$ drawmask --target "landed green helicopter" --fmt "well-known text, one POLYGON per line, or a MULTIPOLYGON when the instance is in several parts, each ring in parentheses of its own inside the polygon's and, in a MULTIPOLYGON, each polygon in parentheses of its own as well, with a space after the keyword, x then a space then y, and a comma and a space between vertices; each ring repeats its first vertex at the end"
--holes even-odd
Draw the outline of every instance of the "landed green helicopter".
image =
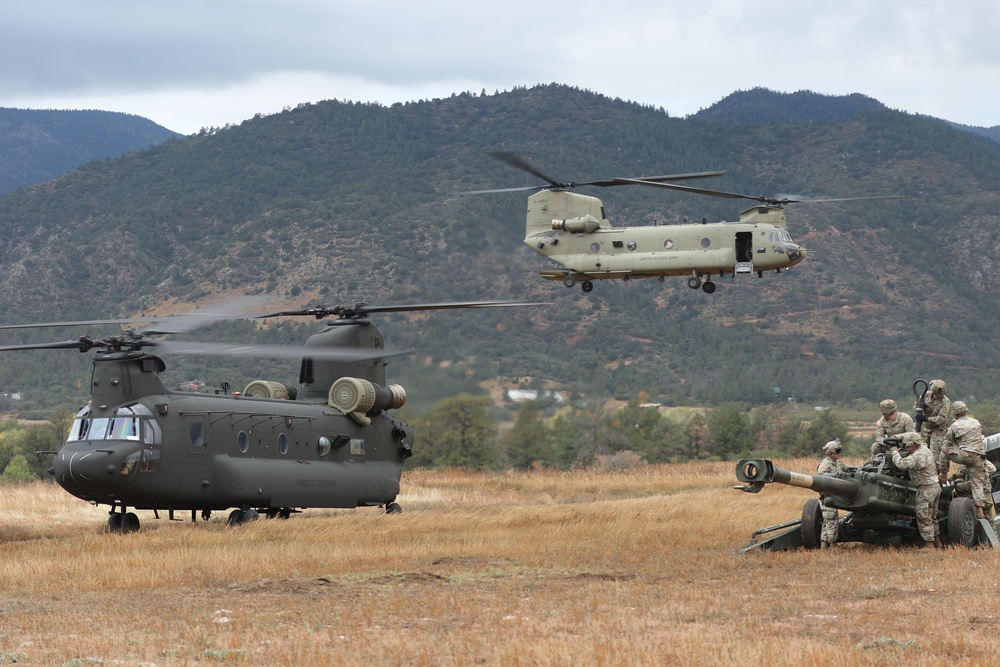
MULTIPOLYGON (((112 532, 134 532, 141 526, 138 516, 127 508, 169 513, 190 512, 192 521, 232 508, 227 523, 237 525, 264 516, 285 518, 304 508, 345 508, 377 506, 392 514, 402 510, 396 501, 404 462, 411 454, 415 434, 409 425, 388 413, 406 403, 402 386, 385 384, 386 357, 406 353, 385 348, 383 336, 367 316, 373 313, 537 305, 512 300, 379 306, 360 303, 350 306, 309 308, 251 315, 200 314, 162 318, 138 330, 103 339, 84 337, 62 342, 0 346, 0 351, 43 349, 73 349, 94 354, 90 402, 76 415, 66 441, 56 454, 50 472, 67 492, 92 504, 110 506, 108 526, 112 532), (298 389, 267 380, 254 380, 241 392, 229 392, 227 386, 215 394, 169 390, 159 376, 167 368, 158 353, 302 358, 298 389), (216 320, 299 316, 330 320, 302 346, 244 345, 158 340, 154 336, 183 332, 216 320)), ((0 329, 149 322, 149 318, 6 325, 0 329)))

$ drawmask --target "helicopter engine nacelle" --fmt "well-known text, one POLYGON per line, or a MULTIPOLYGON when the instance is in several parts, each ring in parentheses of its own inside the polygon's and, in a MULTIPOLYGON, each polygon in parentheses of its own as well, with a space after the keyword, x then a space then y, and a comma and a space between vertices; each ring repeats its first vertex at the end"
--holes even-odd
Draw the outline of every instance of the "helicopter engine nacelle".
POLYGON ((262 380, 256 380, 251 382, 243 389, 243 397, 275 399, 294 399, 294 391, 283 384, 278 382, 262 380))
POLYGON ((350 377, 341 377, 331 386, 328 397, 328 404, 346 413, 362 425, 370 425, 370 420, 365 414, 375 409, 380 411, 399 408, 404 405, 406 396, 405 391, 400 385, 391 385, 384 387, 363 379, 350 377))
POLYGON ((595 231, 600 228, 600 221, 596 219, 593 215, 588 214, 581 217, 560 220, 558 219, 552 221, 552 229, 555 231, 564 231, 572 233, 580 233, 587 234, 595 231))

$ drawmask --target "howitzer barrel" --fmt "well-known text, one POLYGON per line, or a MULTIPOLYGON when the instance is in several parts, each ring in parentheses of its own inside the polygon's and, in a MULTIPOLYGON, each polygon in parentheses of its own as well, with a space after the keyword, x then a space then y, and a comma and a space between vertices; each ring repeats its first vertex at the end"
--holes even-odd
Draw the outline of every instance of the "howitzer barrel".
POLYGON ((736 476, 742 482, 748 483, 749 487, 736 487, 746 491, 756 493, 767 483, 778 483, 810 489, 825 495, 843 498, 848 501, 855 501, 861 494, 862 486, 855 481, 820 475, 803 474, 775 467, 770 460, 758 459, 743 459, 736 464, 736 476))

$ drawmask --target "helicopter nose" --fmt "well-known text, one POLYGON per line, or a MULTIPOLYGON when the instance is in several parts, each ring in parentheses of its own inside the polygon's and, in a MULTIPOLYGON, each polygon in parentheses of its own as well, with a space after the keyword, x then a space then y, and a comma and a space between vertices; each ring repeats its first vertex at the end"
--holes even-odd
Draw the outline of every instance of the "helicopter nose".
POLYGON ((799 263, 805 259, 807 254, 806 249, 795 244, 785 243, 785 250, 792 266, 799 263))
POLYGON ((53 463, 53 469, 56 481, 65 488, 71 491, 71 487, 77 488, 81 485, 86 485, 101 481, 115 474, 117 467, 113 460, 113 452, 106 450, 71 450, 63 449, 57 454, 53 463))

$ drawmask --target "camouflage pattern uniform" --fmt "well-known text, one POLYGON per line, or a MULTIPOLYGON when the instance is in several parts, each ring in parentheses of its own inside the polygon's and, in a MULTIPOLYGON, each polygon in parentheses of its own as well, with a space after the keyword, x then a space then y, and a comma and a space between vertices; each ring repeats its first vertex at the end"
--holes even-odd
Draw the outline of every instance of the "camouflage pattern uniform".
POLYGON ((968 478, 970 483, 973 502, 977 508, 977 518, 985 517, 984 511, 986 490, 985 451, 981 425, 979 421, 967 415, 967 408, 965 402, 957 401, 953 403, 952 410, 956 418, 947 431, 947 456, 949 460, 966 466, 968 478))
MULTIPOLYGON (((950 465, 945 449, 947 431, 952 420, 951 411, 951 400, 944 394, 946 386, 943 380, 932 380, 929 385, 929 390, 924 400, 924 406, 923 413, 926 418, 922 430, 933 454, 937 463, 939 475, 947 475, 950 465)), ((919 409, 916 402, 913 410, 919 409)))
POLYGON ((921 435, 914 432, 902 435, 903 443, 910 451, 907 457, 903 458, 897 448, 892 448, 892 460, 897 468, 908 471, 911 482, 916 486, 916 518, 920 534, 925 543, 935 543, 936 537, 939 541, 939 530, 937 520, 937 512, 941 489, 939 482, 936 461, 933 454, 924 441, 921 435))
MULTIPOLYGON (((826 548, 833 545, 837 542, 839 531, 839 521, 838 510, 821 503, 823 520, 820 537, 822 547, 826 548)), ((829 441, 822 449, 827 455, 820 463, 817 468, 817 475, 834 475, 841 472, 846 472, 847 466, 838 459, 831 458, 831 454, 839 455, 841 448, 839 440, 829 441)))
POLYGON ((876 423, 876 440, 870 449, 873 457, 877 454, 886 454, 889 448, 882 442, 885 437, 898 436, 908 432, 915 432, 915 425, 913 419, 905 413, 898 412, 894 401, 888 399, 880 402, 880 409, 883 415, 876 423), (895 413, 894 419, 888 419, 888 415, 895 413))
MULTIPOLYGON (((985 500, 984 513, 988 518, 992 519, 995 515, 995 508, 990 480, 997 470, 996 466, 987 459, 984 463, 986 478, 985 500)), ((967 466, 961 465, 951 474, 950 479, 956 481, 955 490, 955 494, 960 496, 971 497, 971 484, 969 479, 967 466)))

